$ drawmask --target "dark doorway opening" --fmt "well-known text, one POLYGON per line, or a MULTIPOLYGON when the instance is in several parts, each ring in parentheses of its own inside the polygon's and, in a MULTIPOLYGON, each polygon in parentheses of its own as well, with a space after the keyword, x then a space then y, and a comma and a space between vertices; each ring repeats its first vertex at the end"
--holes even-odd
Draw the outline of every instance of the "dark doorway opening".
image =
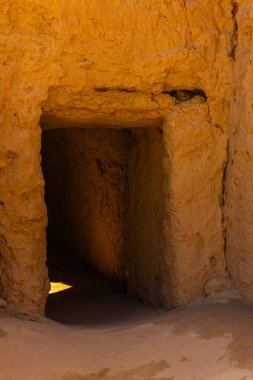
POLYGON ((162 257, 161 252, 160 233, 163 203, 162 190, 162 133, 159 128, 139 129, 133 130, 125 129, 96 128, 92 129, 67 128, 47 130, 43 131, 42 144, 42 165, 45 182, 45 197, 48 213, 47 244, 47 261, 51 288, 46 307, 46 316, 63 323, 85 324, 94 325, 120 321, 134 317, 139 313, 140 304, 135 299, 130 299, 126 292, 126 284, 131 293, 154 305, 161 305, 159 284, 162 280, 159 276, 162 257))

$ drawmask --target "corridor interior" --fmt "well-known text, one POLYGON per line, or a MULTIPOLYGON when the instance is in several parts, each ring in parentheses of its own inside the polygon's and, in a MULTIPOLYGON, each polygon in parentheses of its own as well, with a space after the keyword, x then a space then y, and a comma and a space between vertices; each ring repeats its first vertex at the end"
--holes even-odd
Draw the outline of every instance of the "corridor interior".
POLYGON ((163 205, 161 201, 162 177, 162 131, 158 128, 119 129, 101 128, 73 128, 43 130, 42 141, 42 166, 45 183, 45 198, 48 214, 47 241, 47 263, 51 287, 46 306, 46 316, 64 324, 83 324, 93 326, 120 322, 143 315, 144 308, 147 312, 151 308, 148 304, 156 305, 156 302, 141 302, 158 277, 152 270, 159 261, 159 237, 160 221, 157 215, 161 218, 163 205))

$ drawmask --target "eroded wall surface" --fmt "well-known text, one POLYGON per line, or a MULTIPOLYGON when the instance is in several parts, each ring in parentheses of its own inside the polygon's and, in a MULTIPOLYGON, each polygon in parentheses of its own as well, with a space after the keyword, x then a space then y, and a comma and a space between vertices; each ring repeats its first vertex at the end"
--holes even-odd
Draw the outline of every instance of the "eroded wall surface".
POLYGON ((163 187, 165 214, 163 228, 164 252, 168 265, 169 289, 173 283, 172 304, 183 304, 203 294, 204 282, 217 274, 231 275, 239 289, 251 300, 251 246, 250 116, 251 112, 250 80, 251 50, 251 1, 214 0, 210 1, 152 0, 114 0, 110 3, 84 0, 63 1, 53 0, 11 0, 0 2, 0 52, 1 56, 0 77, 1 94, 0 187, 0 252, 1 294, 10 305, 20 310, 42 312, 48 289, 47 271, 45 266, 46 244, 45 228, 47 221, 40 158, 41 127, 47 129, 59 127, 106 127, 123 128, 164 126, 165 155, 163 159, 165 174, 163 187), (170 91, 201 89, 205 95, 191 99, 175 98, 170 91), (191 264, 193 277, 188 274, 191 264), (245 267, 248 275, 243 278, 245 267))
POLYGON ((226 173, 226 180, 227 184, 225 197, 226 213, 226 229, 227 239, 226 254, 228 265, 228 270, 244 298, 251 302, 253 301, 253 212, 252 204, 253 196, 253 123, 252 114, 253 110, 252 85, 253 76, 252 67, 252 54, 253 50, 252 37, 253 5, 251 1, 239 1, 236 17, 237 23, 237 45, 235 59, 233 65, 233 89, 230 95, 229 140, 229 158, 226 173))
POLYGON ((8 300, 9 306, 22 311, 38 312, 42 313, 49 287, 45 263, 46 257, 46 239, 45 235, 46 219, 46 208, 43 200, 44 194, 44 183, 40 166, 41 129, 39 125, 39 120, 41 113, 41 102, 47 97, 48 87, 54 83, 61 70, 55 59, 54 51, 55 47, 51 32, 46 27, 45 17, 35 2, 24 2, 0 1, 0 50, 1 58, 0 81, 1 91, 0 100, 1 108, 0 127, 1 131, 0 148, 0 197, 1 201, 0 214, 0 248, 1 256, 0 271, 1 295, 8 300))
POLYGON ((202 295, 206 284, 210 279, 226 275, 226 263, 224 252, 226 243, 225 226, 223 211, 223 188, 224 184, 222 180, 226 158, 226 139, 220 126, 214 125, 210 116, 208 106, 202 97, 197 97, 189 101, 178 104, 169 114, 164 127, 166 154, 164 163, 167 176, 165 187, 166 195, 166 214, 164 224, 167 256, 167 264, 170 269, 173 306, 185 304, 202 295))
POLYGON ((163 130, 160 128, 140 128, 133 132, 134 138, 134 142, 131 146, 129 154, 128 200, 127 201, 127 221, 126 226, 127 236, 124 260, 125 279, 131 293, 138 296, 143 300, 154 305, 171 305, 171 289, 170 284, 169 269, 166 263, 164 248, 164 237, 163 228, 165 209, 164 178, 165 174, 163 166, 164 151, 163 130))

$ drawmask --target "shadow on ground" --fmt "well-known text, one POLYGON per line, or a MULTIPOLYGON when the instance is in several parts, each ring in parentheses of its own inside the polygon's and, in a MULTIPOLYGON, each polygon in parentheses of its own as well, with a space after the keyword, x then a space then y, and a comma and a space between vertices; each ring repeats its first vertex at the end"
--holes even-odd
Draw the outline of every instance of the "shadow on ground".
POLYGON ((138 321, 143 320, 152 315, 159 314, 159 309, 143 305, 139 300, 131 298, 126 293, 124 284, 114 281, 95 271, 78 258, 70 255, 62 250, 56 250, 54 247, 54 252, 49 255, 48 265, 49 267, 49 277, 51 282, 62 282, 72 287, 56 293, 49 294, 46 306, 46 316, 51 319, 64 324, 77 325, 83 325, 88 327, 111 326, 115 327, 119 324, 134 323, 138 321))

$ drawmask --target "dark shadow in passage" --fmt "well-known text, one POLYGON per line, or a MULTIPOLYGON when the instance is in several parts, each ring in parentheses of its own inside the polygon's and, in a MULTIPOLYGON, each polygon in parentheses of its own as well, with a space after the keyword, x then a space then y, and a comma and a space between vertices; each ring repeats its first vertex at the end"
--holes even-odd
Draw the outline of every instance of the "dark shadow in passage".
POLYGON ((160 312, 161 310, 141 304, 139 301, 131 298, 126 294, 124 285, 116 281, 112 280, 97 272, 92 268, 88 266, 80 259, 74 255, 70 255, 63 250, 49 247, 48 257, 49 277, 51 282, 61 282, 73 286, 70 288, 57 293, 49 294, 46 306, 46 316, 51 319, 64 324, 75 325, 81 325, 96 328, 100 326, 108 326, 115 327, 120 324, 127 323, 133 324, 149 317, 160 312))

